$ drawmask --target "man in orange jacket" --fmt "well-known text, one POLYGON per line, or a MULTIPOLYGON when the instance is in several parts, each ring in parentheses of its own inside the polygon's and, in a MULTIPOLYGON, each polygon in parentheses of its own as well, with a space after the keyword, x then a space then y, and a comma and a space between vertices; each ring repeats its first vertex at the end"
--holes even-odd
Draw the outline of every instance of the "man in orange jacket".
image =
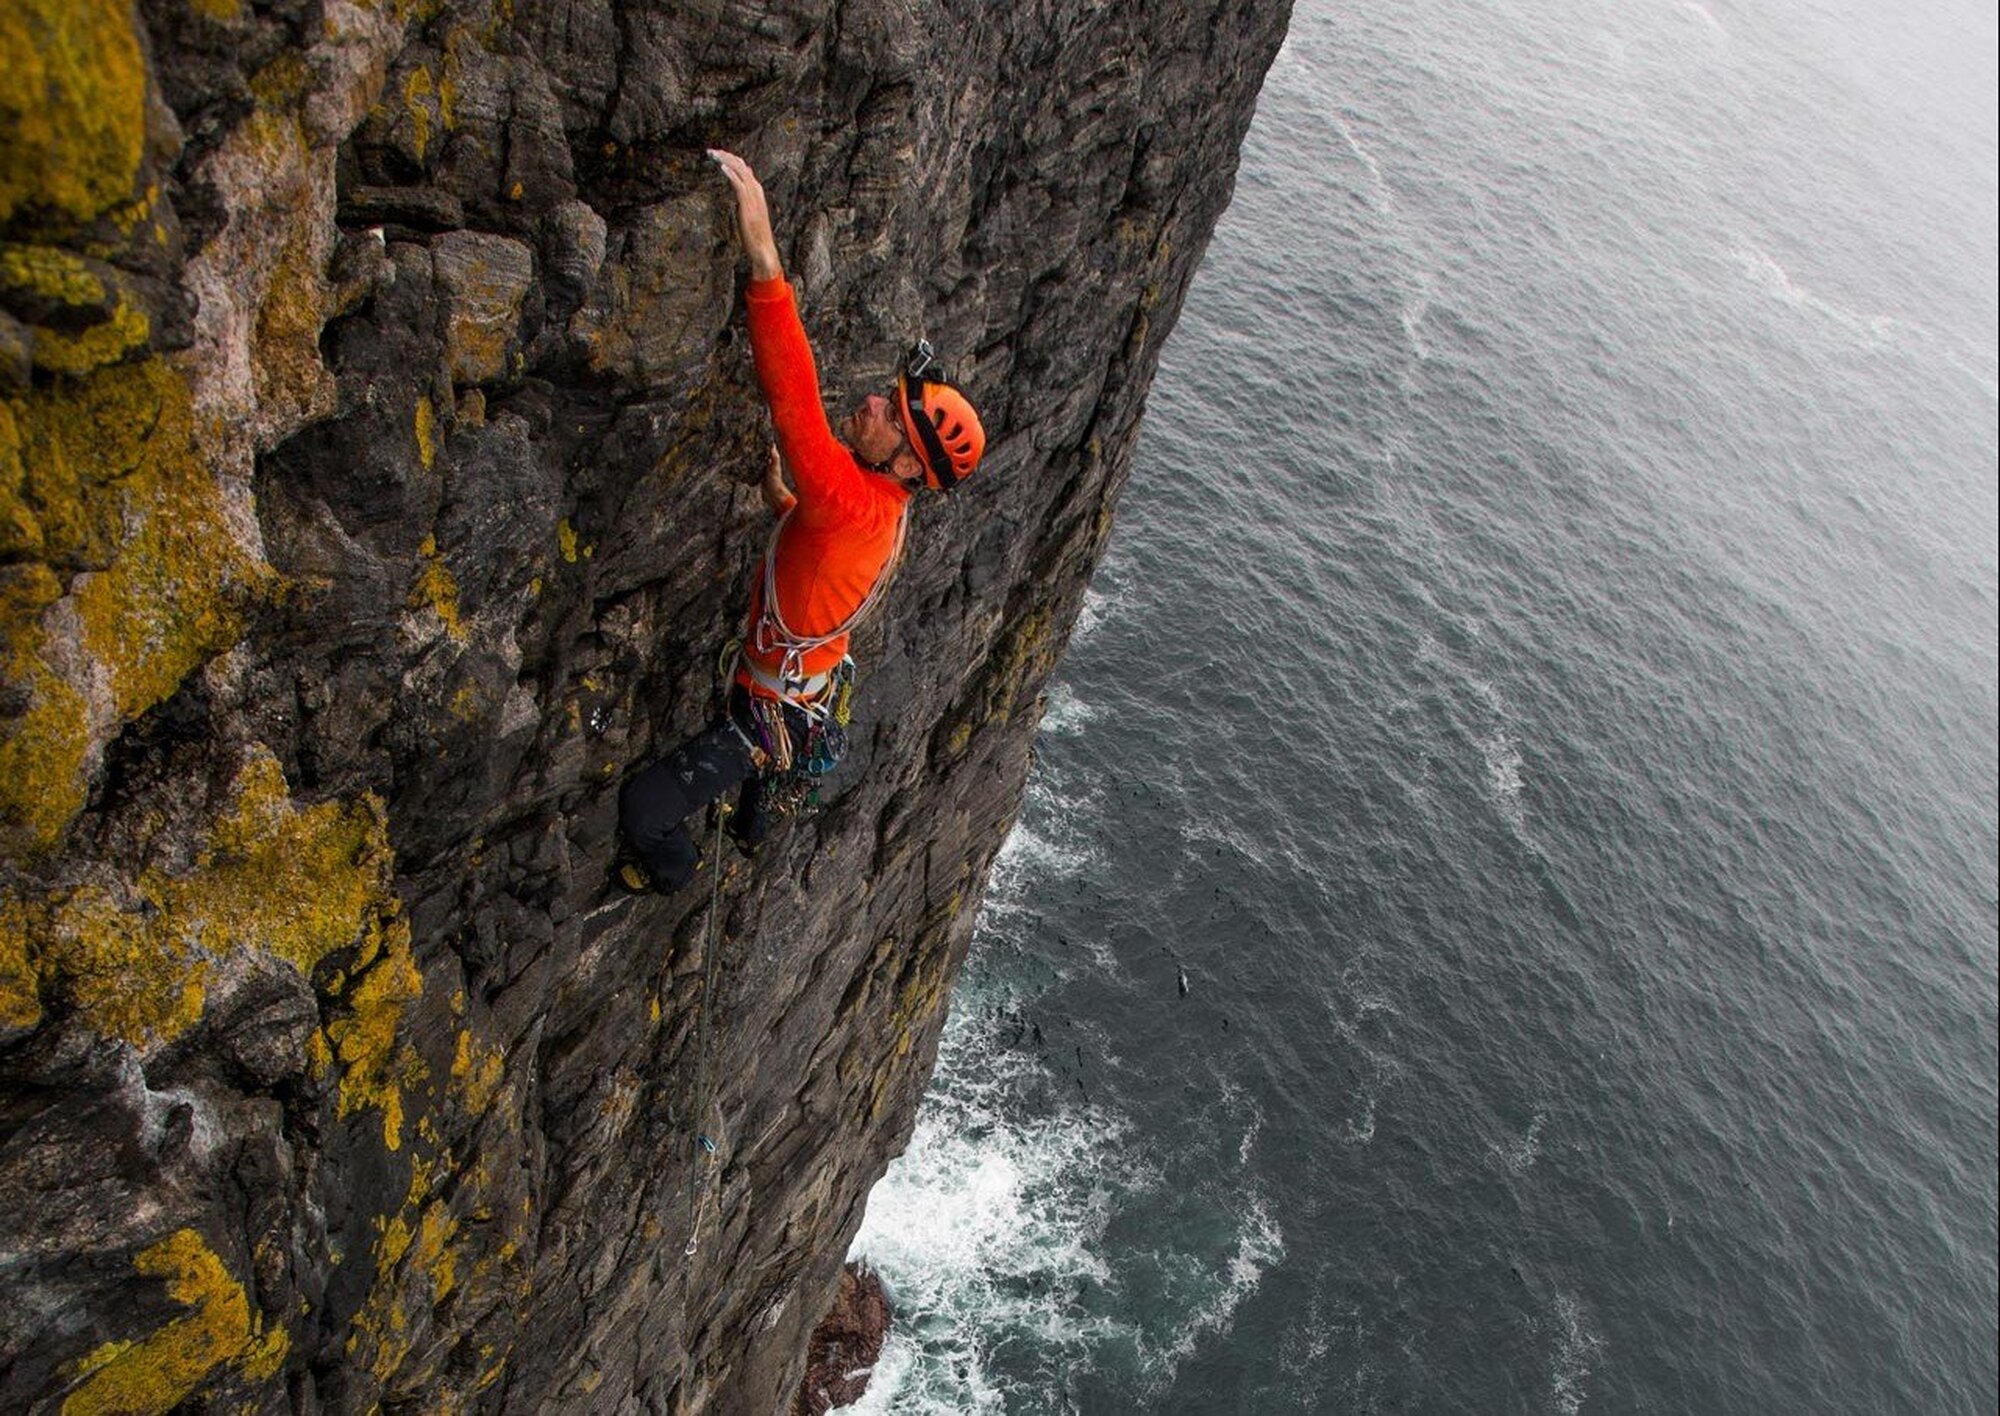
POLYGON ((797 800, 837 761, 843 742, 849 633, 879 602, 901 555, 909 499, 919 487, 948 492, 973 471, 984 449, 984 432, 971 405, 938 371, 927 343, 915 348, 891 396, 870 395, 847 416, 837 439, 823 408, 814 360, 780 261, 762 186, 744 159, 720 150, 710 153, 734 189, 739 232, 752 272, 745 298, 754 363, 777 436, 762 493, 779 520, 753 584, 748 618, 724 713, 701 734, 629 780, 620 794, 620 825, 641 869, 621 868, 626 886, 676 891, 691 879, 700 856, 685 819, 735 788, 743 789, 730 829, 746 850, 759 844, 775 811, 797 800), (789 468, 797 493, 784 483, 789 468))

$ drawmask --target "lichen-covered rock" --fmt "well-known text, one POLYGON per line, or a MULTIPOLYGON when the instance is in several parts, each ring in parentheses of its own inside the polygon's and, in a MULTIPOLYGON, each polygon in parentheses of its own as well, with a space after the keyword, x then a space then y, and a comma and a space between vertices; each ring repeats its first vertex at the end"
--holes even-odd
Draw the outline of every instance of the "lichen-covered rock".
POLYGON ((779 1410, 792 1398, 868 1188, 908 1135, 988 867, 1016 808, 1040 700, 1104 541, 1158 353, 1221 205, 1257 84, 1283 33, 1284 0, 966 8, 925 24, 886 0, 746 7, 611 0, 17 0, 0 17, 0 785, 0 1407, 33 1410, 779 1410), (751 863, 724 849, 685 898, 630 898, 608 889, 618 781, 704 722, 766 524, 752 485, 767 435, 741 336, 739 256, 709 145, 746 152, 765 179, 833 403, 879 387, 916 333, 951 351, 991 433, 986 467, 959 497, 922 504, 889 610, 857 637, 863 699, 850 753, 819 811, 784 828, 751 863))
POLYGON ((477 384, 495 381, 511 370, 525 300, 534 276, 533 257, 525 244, 502 236, 464 230, 447 232, 431 243, 433 277, 438 284, 446 371, 456 384, 477 384))

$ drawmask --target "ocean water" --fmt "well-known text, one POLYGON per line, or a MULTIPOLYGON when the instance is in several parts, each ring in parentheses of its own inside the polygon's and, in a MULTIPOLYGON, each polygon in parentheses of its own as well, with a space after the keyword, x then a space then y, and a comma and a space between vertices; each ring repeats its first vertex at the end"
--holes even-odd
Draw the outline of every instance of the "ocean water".
POLYGON ((1889 7, 1844 0, 1452 0, 1301 4, 1246 149, 1237 192, 1168 350, 1114 541, 1047 707, 1026 809, 1002 856, 915 1137, 872 1195, 855 1251, 885 1275, 899 1324, 859 1411, 911 1413, 1655 1412, 1989 1413, 1996 1408, 1996 1094, 1996 313, 1994 8, 1964 0, 1889 7))

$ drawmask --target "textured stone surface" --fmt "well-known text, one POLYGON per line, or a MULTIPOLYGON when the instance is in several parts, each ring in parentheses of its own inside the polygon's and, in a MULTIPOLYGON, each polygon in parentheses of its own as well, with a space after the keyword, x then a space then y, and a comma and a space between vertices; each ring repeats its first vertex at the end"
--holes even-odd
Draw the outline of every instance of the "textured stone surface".
POLYGON ((0 1406, 10 1409, 778 1411, 791 1401, 869 1187, 908 1134, 988 867, 1017 805, 1039 702, 1107 532, 1156 358, 1231 182, 1237 144, 1286 18, 1283 0, 910 8, 887 0, 759 5, 609 0, 15 0, 0 25, 0 888, 0 1406), (745 152, 764 175, 833 403, 879 387, 914 334, 953 352, 991 432, 987 467, 959 498, 922 504, 892 605, 857 641, 864 695, 852 752, 818 813, 784 828, 752 865, 725 853, 712 937, 702 888, 668 901, 607 890, 618 780, 702 723, 766 524, 751 486, 766 435, 741 336, 740 263, 710 144, 745 152))
POLYGON ((841 1271, 834 1305, 811 1334, 807 1352, 805 1377, 791 1407, 791 1416, 823 1416, 832 1408, 853 1404, 866 1392, 892 1320, 888 1300, 881 1279, 872 1271, 850 1262, 841 1271))

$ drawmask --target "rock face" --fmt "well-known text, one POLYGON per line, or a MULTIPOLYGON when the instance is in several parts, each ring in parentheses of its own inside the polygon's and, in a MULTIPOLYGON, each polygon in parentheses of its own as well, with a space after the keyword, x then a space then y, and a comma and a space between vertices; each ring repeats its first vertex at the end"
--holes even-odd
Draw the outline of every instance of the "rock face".
POLYGON ((824 1416, 830 1409, 855 1402, 865 1393, 892 1321, 887 1296, 880 1278, 870 1270, 851 1262, 841 1271, 834 1305, 810 1336, 804 1379, 790 1409, 791 1416, 824 1416))
POLYGON ((1156 358, 1231 182, 1237 147, 1286 18, 1286 0, 913 6, 891 0, 741 5, 644 0, 12 0, 0 9, 0 1348, 0 1408, 13 1409, 780 1411, 792 1400, 869 1187, 907 1138, 989 864, 1017 808, 1039 702, 1105 538, 1156 358), (851 753, 820 806, 744 861, 673 900, 609 890, 617 782, 704 722, 766 524, 751 487, 765 434, 741 333, 739 257, 710 144, 743 151, 764 176, 832 403, 878 388, 918 332, 950 352, 992 435, 985 469, 956 499, 923 503, 890 609, 856 639, 863 697, 851 753))

